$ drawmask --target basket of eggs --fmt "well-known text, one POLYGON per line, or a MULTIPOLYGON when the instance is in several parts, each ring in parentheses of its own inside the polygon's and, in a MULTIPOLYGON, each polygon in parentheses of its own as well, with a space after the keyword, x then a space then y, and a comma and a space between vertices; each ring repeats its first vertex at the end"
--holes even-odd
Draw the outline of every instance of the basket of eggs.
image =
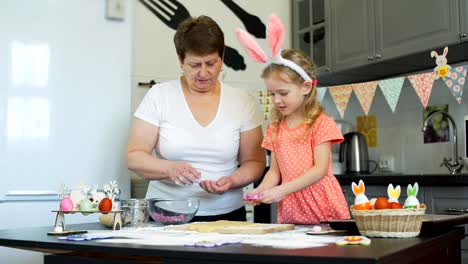
POLYGON ((380 197, 369 200, 364 194, 365 190, 364 184, 361 179, 358 186, 353 181, 352 186, 353 191, 356 196, 355 203, 350 209, 360 233, 369 237, 387 237, 400 238, 415 237, 419 235, 422 224, 422 219, 426 209, 425 204, 420 204, 417 198, 418 186, 417 182, 413 186, 409 184, 407 190, 408 196, 402 206, 398 201, 401 191, 400 185, 395 188, 390 184, 387 189, 389 199, 385 197, 380 197))

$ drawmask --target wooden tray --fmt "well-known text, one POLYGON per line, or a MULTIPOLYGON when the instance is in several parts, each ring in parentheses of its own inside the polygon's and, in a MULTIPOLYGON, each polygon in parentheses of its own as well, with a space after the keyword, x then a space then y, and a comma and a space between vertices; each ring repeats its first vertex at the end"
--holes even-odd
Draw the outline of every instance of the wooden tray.
POLYGON ((291 224, 267 224, 253 223, 237 221, 230 221, 220 220, 222 221, 206 222, 197 222, 181 225, 167 226, 166 229, 178 230, 183 231, 195 231, 205 233, 212 232, 216 233, 233 234, 264 234, 292 230, 296 227, 291 224))

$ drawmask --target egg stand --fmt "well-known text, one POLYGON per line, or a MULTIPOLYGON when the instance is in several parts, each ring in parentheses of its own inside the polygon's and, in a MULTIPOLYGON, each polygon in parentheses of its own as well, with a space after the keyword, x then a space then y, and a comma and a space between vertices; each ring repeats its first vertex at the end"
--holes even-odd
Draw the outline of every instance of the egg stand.
MULTIPOLYGON (((68 214, 81 213, 84 215, 92 214, 97 213, 102 213, 104 212, 96 211, 66 211, 68 212, 58 210, 54 210, 51 212, 56 212, 56 218, 55 222, 54 227, 58 227, 56 226, 62 227, 62 230, 65 231, 65 214, 68 214)), ((121 230, 122 226, 122 221, 121 214, 124 210, 113 210, 105 213, 113 213, 114 215, 113 226, 113 230, 121 230)))

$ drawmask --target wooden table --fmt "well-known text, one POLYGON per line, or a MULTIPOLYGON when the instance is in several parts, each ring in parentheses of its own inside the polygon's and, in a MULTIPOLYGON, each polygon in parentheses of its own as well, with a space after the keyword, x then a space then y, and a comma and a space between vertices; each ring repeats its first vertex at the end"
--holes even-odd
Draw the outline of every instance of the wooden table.
MULTIPOLYGON (((0 246, 10 247, 43 252, 54 253, 45 256, 45 264, 107 263, 227 263, 266 263, 270 264, 279 263, 325 263, 329 264, 338 263, 401 263, 461 263, 460 243, 464 236, 464 227, 455 227, 444 230, 433 231, 414 238, 397 239, 385 238, 373 238, 370 246, 339 246, 332 244, 322 247, 299 249, 281 249, 238 244, 230 245, 214 248, 205 248, 174 246, 157 246, 126 244, 102 243, 92 241, 80 242, 62 241, 46 234, 53 227, 40 227, 36 228, 30 228, 6 230, 0 230, 0 246)), ((73 227, 75 228, 94 229, 101 229, 102 225, 95 223, 73 227)))

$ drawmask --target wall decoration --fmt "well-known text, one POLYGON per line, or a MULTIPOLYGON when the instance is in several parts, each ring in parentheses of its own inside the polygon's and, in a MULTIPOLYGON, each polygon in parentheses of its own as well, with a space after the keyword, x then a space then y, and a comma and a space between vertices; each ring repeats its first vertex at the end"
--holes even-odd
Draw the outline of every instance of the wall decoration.
POLYGON ((421 73, 423 74, 412 75, 408 76, 408 80, 409 79, 411 83, 422 103, 424 108, 426 108, 428 103, 429 99, 432 89, 434 80, 432 76, 433 76, 433 73, 429 72, 430 73, 421 73))
POLYGON ((353 89, 364 112, 367 115, 370 109, 375 93, 377 86, 378 82, 372 81, 374 82, 368 82, 355 84, 353 85, 353 89))
POLYGON ((333 100, 335 103, 338 109, 339 113, 342 119, 344 117, 344 113, 346 109, 347 105, 349 101, 349 98, 354 88, 350 85, 343 85, 345 86, 340 86, 330 87, 329 90, 333 100))
MULTIPOLYGON (((183 4, 176 0, 138 0, 142 4, 162 22, 171 29, 176 30, 180 23, 191 16, 189 11, 183 4)), ((248 13, 238 5, 231 0, 221 0, 241 21, 248 32, 258 38, 265 38, 265 26, 258 17, 248 13)), ((224 64, 236 71, 241 70, 245 71, 247 67, 243 57, 237 50, 227 45, 225 47, 224 64)))
POLYGON ((250 14, 247 12, 241 7, 231 0, 221 0, 221 2, 227 6, 240 20, 244 25, 246 31, 257 38, 266 38, 266 27, 264 23, 257 16, 250 14))
POLYGON ((327 88, 325 87, 318 87, 317 90, 317 97, 318 101, 322 102, 323 99, 327 90, 327 88))
POLYGON ((384 96, 392 111, 393 112, 395 112, 396 106, 398 102, 400 96, 404 81, 405 77, 399 77, 395 78, 383 80, 378 81, 378 84, 384 96))
POLYGON ((450 75, 445 78, 444 80, 447 86, 455 97, 458 103, 460 104, 461 102, 463 91, 465 84, 465 80, 467 72, 468 65, 463 65, 465 66, 454 67, 456 68, 452 69, 450 75))
POLYGON ((259 92, 258 90, 258 95, 260 104, 262 107, 263 112, 265 121, 268 120, 271 110, 274 106, 270 96, 267 90, 260 90, 259 92))
POLYGON ((365 136, 367 143, 368 147, 377 147, 377 120, 376 115, 365 115, 363 116, 357 116, 356 120, 357 126, 357 130, 365 136))
MULTIPOLYGON (((408 79, 419 98, 424 108, 427 107, 434 83, 434 71, 421 73, 402 77, 381 80, 376 82, 370 82, 344 85, 340 86, 330 87, 328 89, 339 112, 341 117, 343 118, 351 92, 354 91, 364 112, 368 114, 371 105, 374 97, 377 85, 379 86, 393 113, 398 102, 405 79, 408 79)), ((444 82, 456 99, 459 104, 461 104, 464 87, 466 84, 466 77, 468 69, 468 65, 462 65, 450 69, 449 74, 442 78, 444 82)), ((320 95, 319 99, 323 99, 323 95, 320 95)))
POLYGON ((436 64, 437 66, 433 70, 435 74, 433 76, 434 79, 444 78, 450 75, 451 66, 447 64, 447 57, 446 57, 448 53, 448 47, 443 48, 443 54, 439 55, 436 51, 431 51, 431 56, 432 58, 436 58, 436 64))
MULTIPOLYGON (((449 122, 446 116, 438 113, 433 116, 429 122, 426 130, 424 133, 424 143, 449 142, 450 133, 449 126, 449 122)), ((422 122, 424 122, 429 114, 434 111, 438 110, 442 110, 448 113, 448 105, 435 105, 429 106, 423 111, 423 118, 422 122)))

